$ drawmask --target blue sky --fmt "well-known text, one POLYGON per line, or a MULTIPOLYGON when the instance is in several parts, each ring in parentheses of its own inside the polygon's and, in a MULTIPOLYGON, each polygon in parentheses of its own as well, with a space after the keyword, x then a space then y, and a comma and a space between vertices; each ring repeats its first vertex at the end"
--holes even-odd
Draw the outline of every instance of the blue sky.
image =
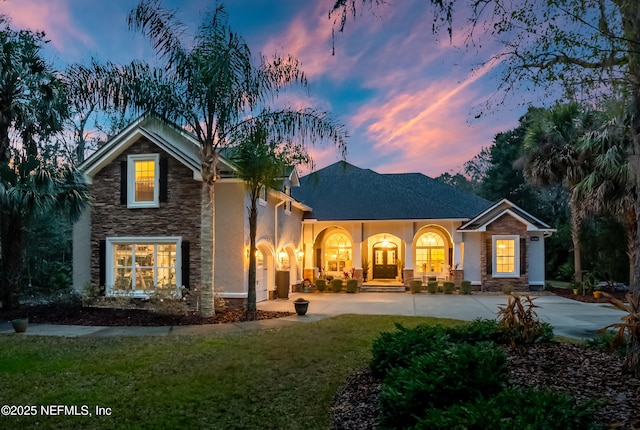
MULTIPOLYGON (((311 97, 306 100, 291 94, 288 103, 313 106, 332 112, 350 130, 347 161, 363 168, 369 168, 382 173, 421 172, 431 176, 458 169, 484 146, 489 146, 496 133, 514 128, 530 102, 541 105, 534 92, 509 93, 502 105, 498 103, 505 95, 496 93, 500 80, 500 64, 485 64, 501 47, 488 39, 470 49, 464 48, 466 22, 461 13, 451 42, 445 33, 435 37, 431 32, 432 15, 424 0, 393 0, 373 13, 367 10, 354 21, 349 22, 344 34, 337 33, 335 40, 335 55, 332 55, 332 22, 326 14, 335 0, 302 1, 298 0, 229 0, 225 3, 233 30, 242 34, 255 54, 291 53, 299 59, 311 83, 311 97)), ((126 20, 129 10, 138 3, 134 0, 7 0, 0 3, 0 12, 11 17, 13 27, 45 31, 51 42, 51 57, 59 69, 70 63, 88 61, 91 57, 122 63, 137 59, 153 60, 153 53, 146 40, 128 30, 126 20)), ((207 9, 216 3, 212 0, 164 0, 165 6, 179 9, 178 16, 191 29, 195 29, 207 9)), ((335 148, 316 148, 313 153, 317 169, 339 160, 341 156, 335 148)))

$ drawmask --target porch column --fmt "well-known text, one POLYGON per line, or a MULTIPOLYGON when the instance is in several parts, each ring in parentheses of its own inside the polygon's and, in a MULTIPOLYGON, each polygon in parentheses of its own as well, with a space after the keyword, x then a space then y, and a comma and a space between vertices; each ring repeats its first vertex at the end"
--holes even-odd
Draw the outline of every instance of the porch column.
POLYGON ((362 254, 361 250, 362 246, 362 223, 361 223, 354 226, 351 233, 352 233, 353 245, 352 243, 353 254, 352 259, 353 267, 357 269, 362 269, 362 254))
POLYGON ((450 262, 452 269, 458 263, 458 270, 463 270, 463 257, 462 234, 454 230, 452 237, 453 237, 453 260, 454 261, 450 262))
POLYGON ((405 269, 414 269, 413 254, 413 225, 405 226, 404 236, 403 239, 405 247, 404 263, 405 269))

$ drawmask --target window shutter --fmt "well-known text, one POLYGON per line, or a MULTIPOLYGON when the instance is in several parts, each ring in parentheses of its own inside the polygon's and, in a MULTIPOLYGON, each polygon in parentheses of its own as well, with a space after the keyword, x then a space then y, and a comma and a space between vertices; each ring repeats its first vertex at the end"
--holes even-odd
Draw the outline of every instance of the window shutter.
POLYGON ((524 276, 527 272, 527 268, 526 263, 527 265, 526 256, 527 252, 526 248, 527 244, 526 238, 520 238, 520 276, 524 276))
POLYGON ((165 203, 168 201, 168 158, 162 156, 159 160, 159 201, 165 203))
POLYGON ((182 241, 181 245, 182 259, 181 269, 182 275, 182 286, 187 287, 185 288, 190 288, 190 276, 189 278, 190 270, 190 245, 189 241, 182 241))
POLYGON ((491 275, 492 273, 493 260, 492 249, 492 238, 488 238, 487 240, 486 238, 486 271, 487 275, 491 275))
POLYGON ((106 240, 100 240, 99 243, 99 286, 106 286, 106 240))
POLYGON ((127 204, 127 174, 128 166, 126 160, 121 160, 121 167, 120 195, 120 204, 125 205, 127 204))

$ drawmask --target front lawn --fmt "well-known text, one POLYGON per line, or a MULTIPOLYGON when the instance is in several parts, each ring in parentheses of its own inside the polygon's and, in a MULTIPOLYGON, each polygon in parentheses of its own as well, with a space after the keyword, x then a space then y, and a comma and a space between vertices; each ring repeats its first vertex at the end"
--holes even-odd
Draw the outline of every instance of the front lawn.
POLYGON ((326 429, 330 427, 329 409, 336 391, 353 371, 368 364, 373 340, 383 331, 393 329, 395 321, 406 326, 429 323, 458 324, 451 320, 413 317, 346 315, 314 323, 299 324, 283 329, 217 337, 82 338, 77 339, 7 335, 0 337, 0 405, 37 406, 37 417, 0 416, 0 428, 134 428, 297 429, 326 429), (96 406, 110 408, 111 416, 58 416, 42 416, 40 405, 77 406, 79 414, 85 404, 94 415, 96 406))

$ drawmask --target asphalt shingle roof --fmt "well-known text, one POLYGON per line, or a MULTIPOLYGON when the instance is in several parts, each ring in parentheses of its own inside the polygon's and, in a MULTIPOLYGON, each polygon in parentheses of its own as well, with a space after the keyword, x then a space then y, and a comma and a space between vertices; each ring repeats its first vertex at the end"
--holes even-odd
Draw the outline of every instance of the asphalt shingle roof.
POLYGON ((380 220, 403 219, 469 219, 490 207, 492 203, 477 196, 469 194, 419 173, 395 174, 380 174, 369 169, 361 169, 346 162, 340 161, 301 178, 299 188, 292 189, 292 197, 314 209, 308 217, 320 220, 380 220))

